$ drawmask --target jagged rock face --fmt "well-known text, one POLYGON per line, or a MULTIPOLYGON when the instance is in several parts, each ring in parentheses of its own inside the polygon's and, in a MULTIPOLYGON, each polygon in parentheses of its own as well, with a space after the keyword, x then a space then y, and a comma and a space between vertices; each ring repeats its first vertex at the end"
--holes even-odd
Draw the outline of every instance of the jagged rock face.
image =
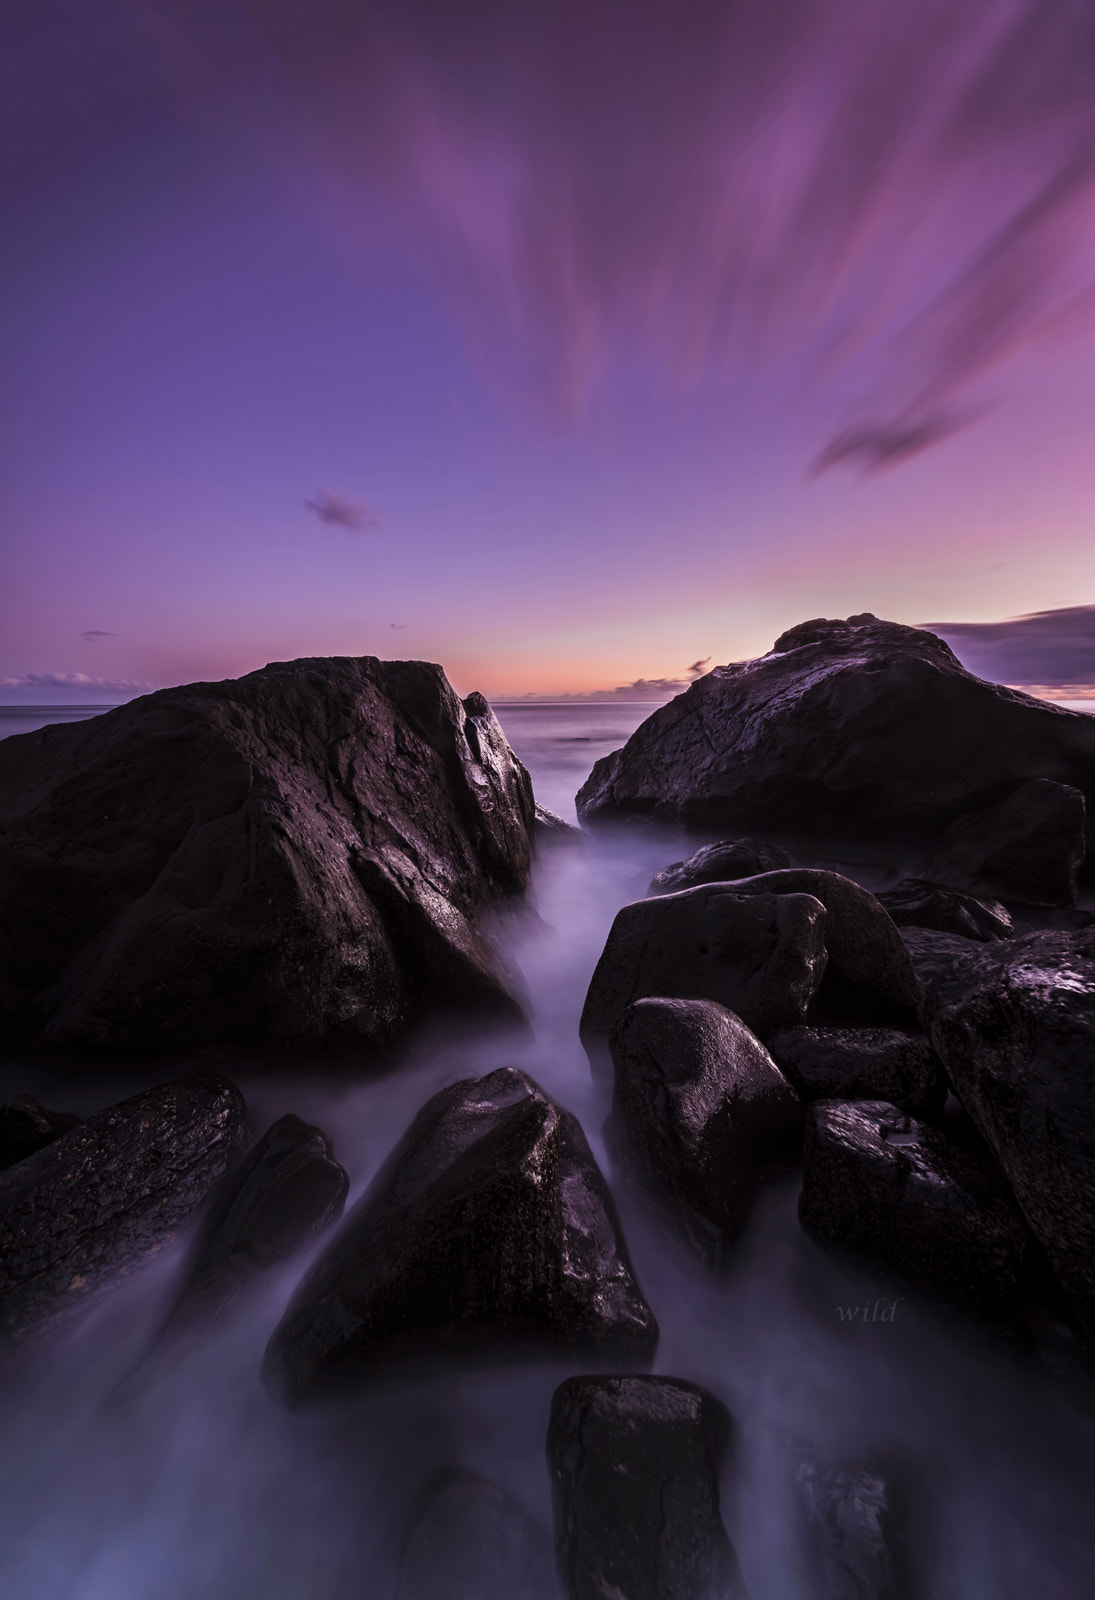
POLYGON ((64 1325, 95 1296, 148 1262, 194 1219, 247 1140, 246 1109, 241 1092, 226 1078, 205 1073, 149 1089, 92 1117, 0 1175, 0 1332, 13 1342, 50 1334, 64 1325))
POLYGON ((920 1287, 992 1317, 1006 1317, 1020 1287, 1029 1233, 1006 1183, 994 1167, 963 1150, 942 1133, 885 1102, 816 1102, 807 1113, 800 1219, 810 1234, 889 1268, 920 1287))
POLYGON ((796 1478, 805 1514, 818 1591, 827 1600, 898 1600, 908 1593, 906 1565, 900 1523, 895 1511, 894 1486, 885 1472, 867 1467, 833 1468, 806 1461, 799 1467, 796 1478))
POLYGON ((1049 778, 1095 795, 1095 726, 1091 718, 976 679, 961 666, 947 645, 930 633, 864 615, 841 621, 818 619, 789 630, 760 658, 716 668, 646 720, 622 749, 598 761, 576 800, 583 824, 659 817, 725 833, 749 831, 851 839, 933 836, 960 814, 995 804, 1032 777, 1049 778))
POLYGON ((728 1243, 742 1228, 756 1190, 766 1171, 783 1169, 801 1157, 803 1114, 799 1098, 761 1043, 736 1016, 712 1001, 644 999, 629 1007, 612 1032, 610 1045, 614 1068, 614 1096, 609 1128, 614 1144, 664 1215, 707 1264, 719 1270, 726 1262, 728 1243))
POLYGON ((701 848, 686 860, 672 863, 653 877, 648 889, 649 895, 662 895, 708 883, 730 881, 793 866, 794 862, 786 851, 761 840, 747 838, 723 841, 701 848))
POLYGON ((778 1032, 767 1042, 773 1058, 803 1100, 886 1100, 914 1114, 936 1116, 943 1110, 947 1089, 942 1063, 925 1035, 874 1027, 857 1028, 810 1026, 778 1032))
POLYGON ((47 1110, 31 1095, 23 1094, 13 1101, 0 1107, 0 1171, 4 1170, 49 1144, 79 1124, 81 1118, 74 1114, 47 1110))
POLYGON ((556 1553, 564 1593, 572 1600, 746 1600, 719 1510, 719 1469, 733 1425, 723 1405, 699 1386, 669 1377, 578 1377, 566 1379, 553 1396, 547 1444, 554 1504, 556 1553))
POLYGON ((480 694, 460 702, 438 666, 365 657, 304 660, 270 666, 241 679, 160 691, 88 722, 57 726, 0 741, 0 1018, 41 1032, 47 1041, 84 1045, 178 1045, 224 1039, 350 1040, 381 1047, 430 1007, 492 1006, 517 1010, 497 961, 475 927, 481 909, 526 887, 534 809, 530 781, 480 694))
POLYGON ((983 900, 925 879, 905 878, 888 890, 880 891, 876 896, 898 928, 921 928, 985 942, 1011 938, 1014 933, 1012 918, 1004 906, 994 900, 983 900))
POLYGON ((1041 932, 1005 944, 973 946, 939 966, 925 993, 925 1019, 958 1098, 999 1160, 1032 1231, 1040 1241, 1088 1336, 1095 1337, 1095 929, 1077 933, 1041 932))
POLYGON ((657 1343, 657 1325, 635 1281, 612 1200, 577 1121, 522 1072, 502 1068, 482 1079, 458 1082, 427 1101, 333 1241, 302 1283, 267 1348, 264 1371, 269 1384, 292 1404, 423 1362, 431 1366, 545 1353, 646 1365, 657 1343))
POLYGON ((1078 898, 1078 873, 1086 855, 1084 794, 1073 786, 1037 778, 1019 787, 996 806, 961 816, 946 829, 936 853, 921 867, 925 877, 963 889, 980 890, 1035 905, 1072 906, 1078 898))

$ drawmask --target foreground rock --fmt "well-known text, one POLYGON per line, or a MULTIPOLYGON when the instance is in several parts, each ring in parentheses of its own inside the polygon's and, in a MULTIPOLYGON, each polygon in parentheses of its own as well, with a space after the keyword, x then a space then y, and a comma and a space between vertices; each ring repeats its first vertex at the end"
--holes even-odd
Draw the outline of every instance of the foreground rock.
POLYGON ((767 1042, 773 1059, 803 1100, 885 1100, 912 1113, 932 1117, 942 1112, 948 1090, 941 1062, 925 1035, 872 1027, 851 1028, 815 1026, 780 1031, 767 1042))
POLYGON ((685 861, 672 863, 652 879, 648 891, 650 895, 666 894, 708 883, 730 881, 793 866, 793 860, 785 850, 756 839, 747 838, 726 841, 703 847, 685 861))
POLYGON ((242 1095, 227 1078, 199 1075, 152 1088, 97 1114, 0 1176, 0 1331, 10 1342, 47 1334, 66 1323, 95 1296, 143 1266, 193 1220, 247 1139, 246 1112, 242 1095))
POLYGON ((520 1071, 503 1068, 479 1080, 465 1080, 439 1092, 423 1107, 341 1229, 301 1285, 266 1350, 266 1381, 293 1403, 419 1362, 435 1366, 541 1353, 644 1365, 654 1356, 658 1326, 634 1279, 614 1206, 577 1120, 520 1071))
POLYGON ((554 1502, 556 1552, 565 1595, 576 1600, 746 1600, 719 1512, 719 1468, 727 1446, 732 1421, 716 1398, 692 1384, 666 1377, 573 1377, 562 1384, 553 1397, 547 1447, 554 1502))
POLYGON ((526 887, 533 815, 531 785, 482 695, 459 700, 436 665, 361 657, 274 664, 240 679, 160 691, 86 722, 59 725, 0 741, 0 925, 18 934, 0 946, 0 1019, 60 1044, 171 1046, 225 1039, 348 1040, 381 1047, 430 1008, 492 1007, 516 1015, 516 1001, 475 920, 485 907, 526 887))
POLYGON ((717 1269, 725 1263, 728 1242, 740 1231, 764 1173, 784 1169, 801 1156, 803 1117, 801 1102, 758 1039, 730 1012, 712 1001, 644 999, 629 1007, 612 1032, 610 1044, 616 1079, 610 1128, 617 1148, 629 1161, 660 1210, 706 1262, 717 1269))
POLYGON ((557 1590, 552 1578, 550 1549, 518 1505, 497 1485, 469 1473, 447 1474, 425 1491, 402 1557, 396 1600, 556 1600, 557 1590))
POLYGON ((807 1114, 803 1187, 799 1208, 801 1224, 815 1237, 864 1256, 867 1260, 894 1271, 918 1287, 994 1319, 1006 1320, 1015 1308, 1030 1235, 1008 1187, 996 1169, 962 1149, 936 1129, 905 1114, 887 1102, 816 1103, 807 1114))
POLYGON ((895 1488, 885 1472, 869 1468, 829 1468, 808 1462, 799 1466, 797 1481, 805 1513, 818 1594, 826 1600, 898 1600, 906 1595, 906 1562, 899 1519, 895 1513, 895 1488))
POLYGON ((986 892, 1034 905, 1075 906, 1078 893, 1078 875, 1086 854, 1085 835, 1086 812, 1084 794, 1076 787, 1039 778, 1022 785, 996 805, 960 817, 945 831, 937 851, 921 869, 926 877, 963 889, 986 892))
POLYGON ((1005 907, 995 900, 985 901, 925 879, 905 878, 889 890, 879 892, 876 898, 899 928, 916 927, 945 933, 983 942, 1011 938, 1014 933, 1012 919, 1005 907))
POLYGON ((330 1141, 321 1130, 290 1114, 276 1121, 237 1168, 222 1181, 198 1232, 182 1294, 174 1315, 175 1324, 210 1320, 222 1311, 257 1273, 292 1258, 341 1217, 349 1187, 349 1176, 334 1159, 330 1141))
POLYGON ((583 824, 656 817, 726 833, 755 832, 860 840, 934 837, 958 815, 995 804, 1034 776, 1076 786, 1090 799, 1095 793, 1095 725, 1091 718, 979 680, 962 667, 946 644, 930 633, 863 615, 843 620, 817 619, 790 629, 759 659, 716 668, 646 720, 621 749, 597 762, 576 801, 583 824))
POLYGON ((1044 1247, 1089 1339, 1095 1334, 1095 929, 1076 933, 1040 932, 1003 945, 979 946, 937 973, 925 995, 925 1016, 957 1096, 1000 1162, 1031 1229, 1044 1247))
POLYGON ((15 1100, 0 1107, 0 1172, 46 1146, 79 1124, 81 1120, 76 1114, 48 1111, 30 1094, 23 1094, 15 1100))

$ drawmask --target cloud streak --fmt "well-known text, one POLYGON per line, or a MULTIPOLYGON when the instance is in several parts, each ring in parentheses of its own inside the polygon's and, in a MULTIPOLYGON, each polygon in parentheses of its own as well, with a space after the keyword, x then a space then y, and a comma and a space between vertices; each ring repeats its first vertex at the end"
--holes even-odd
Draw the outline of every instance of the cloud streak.
POLYGON ((64 673, 29 673, 19 677, 0 677, 0 687, 24 689, 31 688, 66 688, 79 690, 100 689, 111 691, 149 691, 159 687, 152 683, 92 676, 77 672, 64 673))
POLYGON ((340 528, 351 533, 377 532, 383 524, 379 511, 368 503, 326 490, 321 490, 311 499, 304 501, 305 506, 326 526, 340 528))
POLYGON ((1095 689, 1095 605, 1082 605, 1024 615, 994 623, 952 623, 924 624, 947 642, 970 671, 994 681, 1056 689, 1074 688, 1080 691, 1095 689))

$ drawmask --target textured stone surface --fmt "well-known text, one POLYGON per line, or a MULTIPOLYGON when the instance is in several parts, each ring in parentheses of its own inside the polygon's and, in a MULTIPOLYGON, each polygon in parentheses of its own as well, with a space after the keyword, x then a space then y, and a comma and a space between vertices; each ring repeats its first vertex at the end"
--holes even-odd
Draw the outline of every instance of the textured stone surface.
POLYGON ((797 1481, 802 1500, 819 1596, 826 1600, 905 1600, 908 1592, 900 1526, 895 1511, 894 1486, 885 1472, 867 1467, 825 1467, 808 1461, 799 1467, 797 1481))
POLYGON ((905 878, 888 890, 879 892, 876 897, 899 928, 919 927, 984 942, 1010 938, 1014 932, 1012 919, 1005 907, 994 900, 983 900, 925 879, 905 878))
POLYGON ((802 1103, 760 1042, 735 1015, 713 1001, 651 999, 632 1004, 614 1027, 610 1042, 615 1082, 610 1128, 614 1144, 667 1218, 707 1263, 718 1269, 725 1261, 728 1242, 741 1230, 757 1187, 767 1170, 781 1170, 801 1157, 803 1120, 802 1103))
POLYGON ((777 1032, 767 1044, 774 1060, 803 1099, 885 1100, 913 1113, 936 1116, 943 1108, 948 1088, 941 1062, 925 1035, 873 1027, 844 1027, 811 1026, 777 1032))
POLYGON ((204 1073, 149 1089, 101 1112, 0 1175, 0 1331, 12 1341, 50 1332, 84 1307, 91 1298, 144 1265, 193 1220, 247 1140, 246 1113, 241 1092, 225 1078, 204 1073))
POLYGON ((634 1279, 612 1200, 577 1121, 520 1071, 502 1068, 481 1079, 456 1083, 427 1102, 297 1292, 267 1348, 266 1380, 292 1403, 423 1360, 429 1366, 536 1353, 646 1365, 657 1343, 657 1325, 634 1279))
POLYGON ((1078 893, 1078 872, 1084 861, 1086 812, 1084 795, 1077 787, 1038 778, 1020 786, 997 805, 958 817, 944 832, 938 848, 921 869, 925 877, 966 890, 979 890, 1035 905, 1074 906, 1078 893))
POLYGON ((573 1377, 563 1383, 553 1397, 547 1447, 555 1512, 556 1552, 565 1595, 571 1600, 746 1600, 719 1512, 719 1468, 726 1449, 732 1421, 716 1399, 695 1385, 667 1377, 573 1377))
POLYGON ((707 883, 731 881, 794 865, 792 858, 785 850, 757 839, 747 838, 724 841, 703 847, 686 860, 672 863, 652 879, 647 893, 653 895, 669 893, 707 883))
POLYGON ((519 1506, 497 1485, 467 1472, 449 1473, 423 1491, 415 1519, 403 1551, 396 1600, 557 1600, 549 1542, 530 1522, 519 1506))
POLYGON ((997 803, 1019 784, 1037 776, 1074 785, 1090 798, 1095 792, 1095 724, 1091 718, 982 681, 963 669, 947 645, 930 633, 863 615, 845 620, 816 619, 791 629, 761 658, 716 668, 647 719, 620 750, 598 761, 577 799, 583 823, 661 817, 728 834, 751 832, 862 839, 934 836, 959 814, 997 803))
POLYGON ((0 1019, 66 1044, 168 1045, 228 1039, 343 1040, 381 1047, 430 1008, 485 1006, 518 1011, 496 958, 477 930, 476 917, 485 906, 526 887, 533 816, 531 785, 481 694, 459 700, 436 665, 361 657, 306 660, 272 665, 241 679, 162 690, 90 720, 0 740, 0 1019))
POLYGON ((803 1188, 798 1212, 804 1227, 816 1237, 843 1247, 896 1272, 923 1289, 993 1317, 1007 1315, 1019 1291, 1029 1237, 1028 1230, 1003 1177, 995 1168, 960 1148, 942 1133, 885 1102, 816 1102, 807 1112, 803 1188))
POLYGON ((80 1123, 81 1119, 74 1114, 47 1110, 31 1095, 24 1093, 11 1102, 0 1106, 0 1172, 50 1143, 80 1123))

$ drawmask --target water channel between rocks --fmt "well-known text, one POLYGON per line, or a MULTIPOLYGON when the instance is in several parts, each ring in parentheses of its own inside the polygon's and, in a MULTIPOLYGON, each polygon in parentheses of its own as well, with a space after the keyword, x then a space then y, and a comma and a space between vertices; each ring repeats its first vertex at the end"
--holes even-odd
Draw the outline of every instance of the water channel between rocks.
MULTIPOLYGON (((414 1501, 438 1470, 461 1467, 494 1480, 520 1503, 544 1536, 545 1595, 553 1593, 549 1548, 551 1512, 544 1444, 551 1393, 571 1367, 529 1364, 427 1379, 332 1407, 291 1415, 268 1397, 257 1375, 263 1347, 306 1262, 272 1275, 241 1312, 202 1338, 150 1350, 179 1259, 177 1250, 106 1299, 66 1344, 24 1364, 4 1383, 0 1495, 0 1594, 26 1600, 389 1600, 414 1501)), ((1095 1594, 1095 1545, 1090 1510, 1095 1482, 1095 1420, 1078 1393, 885 1281, 848 1272, 815 1248, 797 1226, 797 1179, 763 1189, 725 1281, 711 1280, 658 1226, 625 1186, 614 1185, 637 1276, 662 1328, 654 1370, 702 1383, 727 1403, 739 1425, 722 1507, 753 1600, 812 1600, 794 1472, 802 1460, 887 1467, 903 1489, 917 1595, 943 1600, 1083 1600, 1095 1594)), ((642 894, 652 873, 688 849, 670 834, 640 830, 544 849, 536 866, 532 916, 508 930, 532 1007, 534 1036, 421 1040, 398 1070, 360 1082, 319 1072, 237 1073, 257 1132, 288 1110, 322 1126, 352 1178, 351 1206, 420 1105, 443 1084, 512 1063, 579 1115, 597 1159, 610 1173, 601 1133, 610 1089, 592 1080, 576 1027, 589 978, 617 908, 642 894)), ((652 707, 609 703, 596 706, 499 706, 499 715, 544 804, 573 818, 572 796, 596 758, 619 745, 652 707)), ((3 1097, 29 1089, 51 1106, 88 1113, 173 1072, 123 1076, 102 1061, 52 1083, 40 1063, 4 1062, 3 1097)))

